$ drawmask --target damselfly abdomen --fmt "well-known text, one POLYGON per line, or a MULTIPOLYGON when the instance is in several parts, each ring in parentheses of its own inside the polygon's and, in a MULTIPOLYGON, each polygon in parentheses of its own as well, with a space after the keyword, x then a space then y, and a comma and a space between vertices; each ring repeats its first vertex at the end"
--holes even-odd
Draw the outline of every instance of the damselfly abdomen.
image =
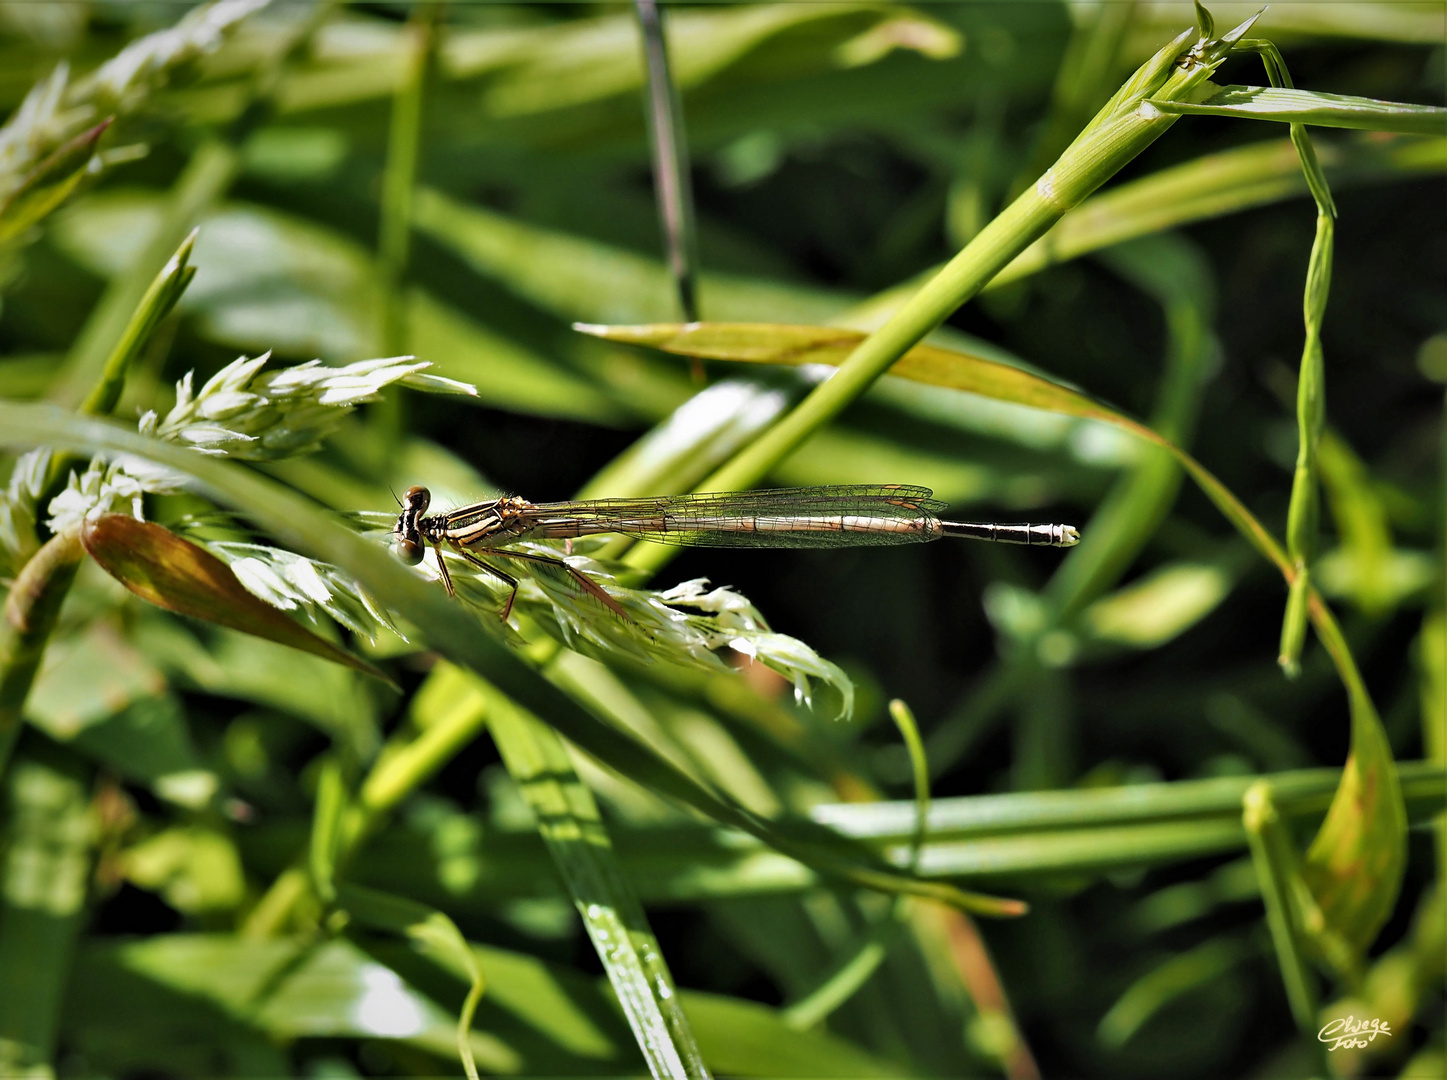
POLYGON ((950 522, 939 517, 946 504, 934 499, 929 488, 906 485, 833 485, 827 486, 542 503, 511 497, 476 503, 425 517, 431 494, 425 487, 408 488, 394 531, 394 549, 409 565, 421 562, 427 543, 437 549, 443 582, 451 596, 454 590, 439 549, 444 545, 513 588, 502 617, 509 615, 518 581, 476 554, 554 565, 569 573, 585 590, 622 616, 623 612, 602 587, 562 560, 506 547, 524 540, 568 539, 609 532, 670 545, 712 547, 819 548, 916 543, 952 536, 1019 544, 1064 547, 1078 543, 1079 535, 1073 526, 950 522))

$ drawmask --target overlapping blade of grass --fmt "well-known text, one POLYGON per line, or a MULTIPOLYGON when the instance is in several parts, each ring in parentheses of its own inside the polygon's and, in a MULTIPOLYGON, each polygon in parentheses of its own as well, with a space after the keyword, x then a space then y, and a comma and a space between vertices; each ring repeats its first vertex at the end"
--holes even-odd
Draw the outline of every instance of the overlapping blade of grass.
POLYGON ((574 772, 566 747, 555 732, 494 694, 489 710, 489 728, 508 769, 537 820, 539 830, 566 884, 567 890, 602 963, 651 1073, 656 1077, 699 1078, 708 1075, 666 963, 642 909, 614 855, 611 842, 591 793, 574 772))
MULTIPOLYGON (((1247 851, 1248 832, 1242 825, 1242 801, 1256 776, 1127 785, 1112 788, 934 799, 921 858, 921 872, 944 877, 997 878, 1017 884, 1061 874, 1099 874, 1121 869, 1171 865, 1200 856, 1247 851)), ((808 892, 823 881, 814 871, 730 830, 697 824, 617 824, 611 830, 618 857, 634 891, 650 903, 748 898, 808 892)), ((441 864, 407 825, 380 834, 354 866, 358 879, 385 889, 414 888, 431 903, 447 903, 481 911, 502 900, 557 895, 543 848, 530 832, 493 831, 455 858, 466 862, 472 884, 465 890, 448 891, 441 864)), ((917 804, 907 801, 821 804, 810 811, 811 819, 880 851, 901 867, 909 864, 917 804)), ((1310 769, 1268 774, 1282 819, 1304 826, 1321 821, 1342 778, 1341 769, 1310 769)), ((1408 821, 1416 825, 1432 820, 1447 793, 1447 772, 1436 762, 1403 762, 1400 770, 1408 821)), ((256 833, 252 855, 267 866, 296 839, 294 830, 278 829, 256 833)))

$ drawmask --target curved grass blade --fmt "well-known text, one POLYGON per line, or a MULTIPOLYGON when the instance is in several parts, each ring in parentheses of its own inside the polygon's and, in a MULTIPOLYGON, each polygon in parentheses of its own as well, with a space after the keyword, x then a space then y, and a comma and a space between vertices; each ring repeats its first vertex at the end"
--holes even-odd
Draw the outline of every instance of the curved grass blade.
POLYGON ((442 912, 410 900, 351 884, 342 884, 337 887, 337 903, 362 923, 406 937, 418 952, 470 985, 459 1014, 457 1034, 458 1053, 469 1080, 478 1080, 478 1072, 470 1041, 472 1020, 485 989, 484 977, 476 956, 456 924, 442 912))
MULTIPOLYGON (((1351 749, 1333 805, 1305 860, 1304 873, 1329 924, 1359 950, 1364 949, 1391 912, 1405 867, 1405 810, 1389 744, 1365 684, 1331 610, 1313 587, 1305 592, 1307 613, 1347 689, 1351 719, 1351 749)), ((1076 390, 1021 369, 935 346, 915 345, 889 369, 893 375, 1057 413, 1109 423, 1168 451, 1256 551, 1276 566, 1289 586, 1299 573, 1284 548, 1233 493, 1191 455, 1144 424, 1076 390)), ((837 328, 704 323, 624 327, 578 327, 599 337, 707 358, 778 364, 838 363, 866 335, 837 328)))
POLYGON ((477 632, 475 620, 431 584, 406 569, 382 546, 346 528, 307 499, 246 469, 144 436, 112 422, 79 416, 53 406, 0 401, 0 445, 20 447, 40 444, 132 454, 191 476, 202 492, 241 511, 289 547, 351 572, 377 601, 412 623, 441 654, 487 679, 510 698, 608 766, 727 825, 731 825, 827 875, 867 889, 922 896, 988 916, 1014 916, 1025 912, 1021 902, 967 892, 946 882, 921 880, 897 871, 863 849, 822 828, 789 826, 765 820, 710 790, 665 761, 643 743, 604 723, 501 644, 477 632))
POLYGON ((298 649, 344 665, 394 685, 389 676, 371 664, 308 631, 284 613, 247 591, 227 565, 205 550, 159 526, 120 514, 108 514, 86 525, 81 534, 86 550, 103 569, 138 597, 167 610, 234 629, 298 649))

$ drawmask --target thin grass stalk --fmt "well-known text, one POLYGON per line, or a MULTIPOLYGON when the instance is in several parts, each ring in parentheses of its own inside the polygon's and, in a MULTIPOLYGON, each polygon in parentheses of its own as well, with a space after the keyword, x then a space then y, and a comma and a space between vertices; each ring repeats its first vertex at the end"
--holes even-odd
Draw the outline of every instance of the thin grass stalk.
MULTIPOLYGON (((698 261, 697 237, 687 138, 680 98, 668 58, 664 13, 654 0, 635 0, 634 8, 639 24, 646 71, 645 99, 654 185, 669 271, 674 281, 684 322, 694 322, 701 319, 697 294, 698 261)), ((701 364, 694 370, 701 377, 701 364)))
POLYGON ((1299 875, 1294 849, 1281 821, 1270 782, 1263 780, 1252 784, 1243 798, 1243 820, 1266 911, 1266 916, 1292 1015, 1303 1037, 1314 1036, 1319 1005, 1315 976, 1306 959, 1307 945, 1294 892, 1299 875))
MULTIPOLYGON (((1330 286, 1336 209, 1324 173, 1304 124, 1290 124, 1290 137, 1317 208, 1316 230, 1309 261, 1304 296, 1305 339, 1299 373, 1297 397, 1298 452, 1287 519, 1287 551, 1296 573, 1291 582, 1282 630, 1278 661, 1289 677, 1299 675, 1301 651, 1305 643, 1310 576, 1318 539, 1320 511, 1320 443, 1325 426, 1325 374, 1321 335, 1330 286)), ((1240 42, 1239 49, 1259 53, 1272 87, 1294 87, 1280 51, 1270 41, 1251 39, 1240 42)))
POLYGON ((382 186, 377 261, 383 303, 381 333, 383 354, 397 356, 408 351, 405 298, 400 291, 409 260, 413 194, 416 186, 422 136, 425 89, 436 52, 441 3, 435 0, 416 7, 407 26, 402 80, 393 98, 382 186))

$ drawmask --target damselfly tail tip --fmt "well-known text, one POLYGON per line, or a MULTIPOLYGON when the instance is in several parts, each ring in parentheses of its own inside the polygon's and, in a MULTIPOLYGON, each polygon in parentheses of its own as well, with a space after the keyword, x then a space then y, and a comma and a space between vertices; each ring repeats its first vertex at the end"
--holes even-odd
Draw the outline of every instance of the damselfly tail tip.
POLYGON ((1079 531, 1076 527, 1068 525, 1062 525, 1057 527, 1059 537, 1054 546, 1063 547, 1072 547, 1076 545, 1080 542, 1080 535, 1079 531))

